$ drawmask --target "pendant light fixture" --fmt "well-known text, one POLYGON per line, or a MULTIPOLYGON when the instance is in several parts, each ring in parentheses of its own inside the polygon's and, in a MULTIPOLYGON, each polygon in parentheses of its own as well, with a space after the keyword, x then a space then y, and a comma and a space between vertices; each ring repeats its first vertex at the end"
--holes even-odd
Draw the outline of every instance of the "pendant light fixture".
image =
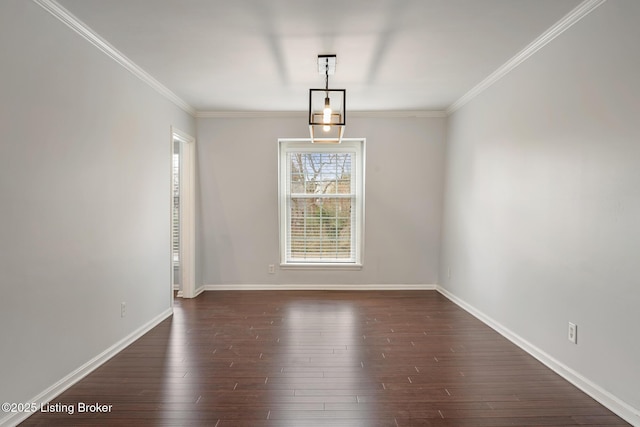
POLYGON ((340 143, 342 139, 346 122, 346 111, 345 107, 346 93, 346 89, 329 89, 329 75, 335 74, 336 62, 336 55, 318 55, 318 72, 325 76, 325 89, 310 89, 309 96, 309 125, 311 140, 312 143, 340 143))

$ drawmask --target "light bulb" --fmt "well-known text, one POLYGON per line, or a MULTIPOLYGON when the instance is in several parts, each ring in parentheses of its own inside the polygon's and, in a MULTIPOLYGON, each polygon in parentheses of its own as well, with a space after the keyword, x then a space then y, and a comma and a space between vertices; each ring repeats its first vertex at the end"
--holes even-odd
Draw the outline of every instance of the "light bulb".
POLYGON ((325 132, 329 132, 331 130, 331 126, 328 125, 324 125, 323 127, 323 131, 325 132))
POLYGON ((325 100, 323 114, 323 123, 327 124, 331 123, 331 119, 332 111, 330 107, 330 102, 329 97, 325 97, 325 100))

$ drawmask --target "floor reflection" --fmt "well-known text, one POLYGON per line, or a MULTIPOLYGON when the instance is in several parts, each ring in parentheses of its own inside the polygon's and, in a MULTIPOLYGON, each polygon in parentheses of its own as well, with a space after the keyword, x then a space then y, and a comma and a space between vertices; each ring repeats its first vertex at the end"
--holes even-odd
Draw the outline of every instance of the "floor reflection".
POLYGON ((351 301, 334 301, 325 300, 301 300, 289 302, 283 309, 279 357, 280 373, 276 372, 280 382, 274 381, 273 386, 291 392, 291 396, 285 399, 274 396, 270 419, 294 420, 352 419, 351 425, 369 425, 362 420, 375 416, 375 395, 377 390, 370 379, 363 358, 360 313, 358 307, 351 301))
POLYGON ((158 391, 159 395, 157 411, 159 420, 169 420, 173 418, 176 408, 188 408, 195 404, 198 391, 193 389, 195 385, 185 378, 194 365, 192 354, 194 349, 190 344, 187 333, 187 327, 181 317, 182 312, 180 306, 176 305, 175 315, 167 321, 166 339, 166 347, 164 351, 165 366, 161 376, 163 383, 158 391))

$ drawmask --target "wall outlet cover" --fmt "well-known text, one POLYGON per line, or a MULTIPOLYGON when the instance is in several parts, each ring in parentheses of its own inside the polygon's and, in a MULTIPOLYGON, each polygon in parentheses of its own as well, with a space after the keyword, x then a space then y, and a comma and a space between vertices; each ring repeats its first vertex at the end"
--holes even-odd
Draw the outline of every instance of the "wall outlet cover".
POLYGON ((569 322, 568 327, 568 340, 573 343, 577 345, 577 325, 571 322, 569 322))

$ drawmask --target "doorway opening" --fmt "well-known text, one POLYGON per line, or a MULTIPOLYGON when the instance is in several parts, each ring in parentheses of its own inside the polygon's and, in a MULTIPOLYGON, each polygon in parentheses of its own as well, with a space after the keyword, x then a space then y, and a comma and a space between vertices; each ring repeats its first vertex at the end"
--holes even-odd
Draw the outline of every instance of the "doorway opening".
POLYGON ((174 291, 178 297, 191 298, 195 297, 195 258, 194 199, 194 166, 195 140, 196 139, 172 127, 171 132, 171 246, 170 250, 171 286, 171 297, 173 302, 174 291))
POLYGON ((171 236, 172 240, 171 251, 173 290, 178 292, 179 297, 182 293, 180 275, 181 275, 180 266, 180 212, 181 208, 180 201, 180 142, 173 138, 172 167, 172 217, 171 236))

